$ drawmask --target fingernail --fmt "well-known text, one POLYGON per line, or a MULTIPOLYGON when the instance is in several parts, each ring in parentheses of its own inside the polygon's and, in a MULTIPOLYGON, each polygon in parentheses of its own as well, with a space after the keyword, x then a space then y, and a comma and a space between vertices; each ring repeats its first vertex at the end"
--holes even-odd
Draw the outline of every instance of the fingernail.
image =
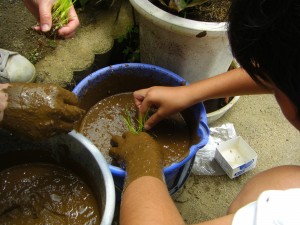
POLYGON ((50 30, 50 26, 47 24, 43 24, 41 27, 42 31, 45 32, 49 31, 50 30))
POLYGON ((150 126, 146 124, 145 123, 144 128, 145 130, 149 130, 150 128, 150 126))

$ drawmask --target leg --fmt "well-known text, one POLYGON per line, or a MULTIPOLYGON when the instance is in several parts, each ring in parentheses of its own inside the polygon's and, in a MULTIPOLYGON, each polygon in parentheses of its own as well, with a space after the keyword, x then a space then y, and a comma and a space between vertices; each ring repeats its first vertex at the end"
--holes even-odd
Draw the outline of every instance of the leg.
POLYGON ((279 166, 281 167, 276 167, 265 171, 255 176, 248 181, 245 185, 232 203, 228 210, 228 213, 234 213, 240 208, 251 202, 255 201, 262 192, 266 190, 283 190, 291 188, 300 188, 300 166, 279 166))

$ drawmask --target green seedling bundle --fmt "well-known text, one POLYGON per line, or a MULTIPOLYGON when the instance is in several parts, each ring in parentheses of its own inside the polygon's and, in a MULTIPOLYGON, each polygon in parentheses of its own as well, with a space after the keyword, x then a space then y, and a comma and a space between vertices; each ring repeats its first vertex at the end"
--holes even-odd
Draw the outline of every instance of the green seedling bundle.
POLYGON ((141 133, 144 129, 144 125, 149 116, 149 111, 148 109, 146 113, 143 117, 139 111, 137 122, 137 126, 136 127, 133 121, 132 123, 132 120, 130 112, 128 109, 127 107, 125 112, 126 114, 126 116, 123 116, 123 119, 129 131, 133 133, 133 134, 137 134, 141 133))
POLYGON ((77 0, 58 0, 55 4, 52 9, 52 28, 54 32, 56 31, 65 25, 68 24, 69 20, 69 11, 72 6, 75 2, 77 0))

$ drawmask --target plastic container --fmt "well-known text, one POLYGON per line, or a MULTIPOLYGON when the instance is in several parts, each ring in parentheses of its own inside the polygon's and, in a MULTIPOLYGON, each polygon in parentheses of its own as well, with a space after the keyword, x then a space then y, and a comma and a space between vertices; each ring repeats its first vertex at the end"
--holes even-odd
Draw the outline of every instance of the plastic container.
MULTIPOLYGON (((229 103, 224 106, 223 107, 211 112, 207 113, 207 117, 208 123, 209 125, 214 122, 220 118, 229 110, 236 104, 240 97, 241 96, 234 96, 230 101, 229 103)), ((240 67, 236 60, 233 60, 228 70, 233 69, 239 68, 240 67)))
POLYGON ((189 82, 192 82, 205 79, 227 71, 233 59, 227 36, 227 22, 206 22, 187 19, 173 15, 157 7, 148 0, 130 0, 130 2, 139 15, 140 41, 140 46, 141 62, 160 66, 164 68, 168 69, 181 76, 189 82))
POLYGON ((238 136, 230 140, 220 143, 215 154, 215 158, 220 165, 226 173, 230 178, 234 178, 239 176, 244 173, 252 169, 256 166, 257 159, 257 155, 255 151, 246 143, 242 137, 238 136))
POLYGON ((0 170, 19 164, 30 163, 53 163, 58 164, 78 174, 82 175, 82 177, 92 190, 94 194, 100 209, 100 214, 102 217, 100 225, 111 225, 113 220, 115 207, 115 193, 112 175, 104 158, 97 148, 86 138, 82 135, 74 131, 70 133, 53 137, 46 140, 36 141, 29 141, 23 140, 0 129, 0 141, 1 145, 0 152, 0 170))
POLYGON ((212 112, 208 113, 207 112, 207 116, 208 124, 210 124, 214 122, 223 116, 228 110, 232 108, 233 104, 234 106, 238 100, 239 100, 240 96, 234 96, 230 102, 223 107, 212 112))
MULTIPOLYGON (((119 64, 106 67, 91 74, 84 79, 75 87, 73 91, 84 104, 83 108, 87 109, 91 107, 103 98, 119 93, 128 92, 156 85, 167 86, 176 86, 185 85, 186 81, 181 77, 168 70, 152 65, 140 63, 126 63, 124 64, 119 64), (90 94, 97 93, 94 102, 90 102, 87 105, 84 99, 90 94)), ((193 135, 201 141, 191 145, 189 155, 181 161, 164 168, 164 173, 170 194, 174 194, 185 182, 189 175, 193 164, 195 155, 198 150, 205 146, 208 141, 209 131, 207 124, 206 112, 203 104, 200 103, 182 112, 182 114, 188 124, 194 126, 193 131, 194 129, 193 135)), ((124 181, 126 175, 126 171, 116 166, 108 165, 111 171, 113 176, 117 193, 117 198, 119 198, 123 189, 124 181)))

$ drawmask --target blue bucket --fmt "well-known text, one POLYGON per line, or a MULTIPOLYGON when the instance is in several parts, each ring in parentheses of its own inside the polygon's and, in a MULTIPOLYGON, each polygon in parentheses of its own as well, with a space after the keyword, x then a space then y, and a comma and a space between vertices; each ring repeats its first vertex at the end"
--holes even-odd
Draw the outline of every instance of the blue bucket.
MULTIPOLYGON (((80 101, 81 107, 87 110, 99 101, 109 96, 120 93, 127 92, 131 92, 136 90, 153 86, 180 86, 188 84, 183 78, 170 71, 160 67, 148 64, 138 63, 125 63, 123 64, 117 64, 103 68, 91 74, 85 78, 75 87, 73 91, 78 97, 80 101), (93 102, 89 101, 85 101, 85 96, 89 99, 93 99, 93 102), (93 96, 92 98, 88 96, 93 96)), ((206 112, 203 103, 199 103, 182 112, 182 114, 185 120, 190 120, 190 123, 197 141, 190 147, 190 151, 187 157, 182 160, 164 168, 164 173, 169 192, 172 195, 183 186, 191 171, 195 157, 197 151, 202 148, 207 144, 209 135, 209 129, 207 123, 206 112)), ((117 199, 120 198, 123 188, 126 172, 126 171, 118 167, 112 165, 108 165, 112 173, 116 189, 117 199)))

